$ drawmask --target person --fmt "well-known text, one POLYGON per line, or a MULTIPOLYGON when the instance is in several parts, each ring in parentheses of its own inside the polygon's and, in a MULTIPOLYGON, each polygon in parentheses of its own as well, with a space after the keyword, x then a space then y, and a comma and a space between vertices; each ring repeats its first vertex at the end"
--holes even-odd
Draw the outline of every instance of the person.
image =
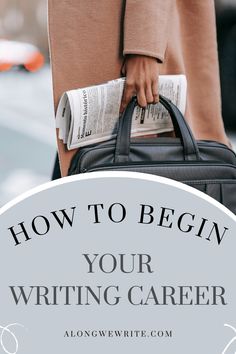
MULTIPOLYGON (((105 82, 126 75, 126 82, 123 94, 120 111, 123 111, 133 95, 137 95, 139 106, 144 107, 149 103, 158 102, 158 75, 163 74, 186 74, 188 87, 187 94, 186 118, 193 131, 196 139, 213 140, 229 145, 225 131, 221 114, 221 103, 215 17, 214 0, 198 1, 192 0, 66 0, 48 0, 50 52, 52 70, 55 111, 60 97, 64 91, 105 82)), ((68 151, 63 143, 58 139, 58 146, 62 176, 66 176, 71 159, 76 151, 68 151)))

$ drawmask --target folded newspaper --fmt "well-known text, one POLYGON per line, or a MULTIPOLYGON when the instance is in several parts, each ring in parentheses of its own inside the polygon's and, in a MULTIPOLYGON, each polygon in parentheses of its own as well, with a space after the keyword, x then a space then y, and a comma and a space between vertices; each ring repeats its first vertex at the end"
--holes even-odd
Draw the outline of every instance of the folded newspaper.
MULTIPOLYGON (((116 136, 119 119, 119 109, 125 82, 125 78, 120 78, 102 84, 68 91, 63 94, 60 100, 56 116, 56 127, 59 128, 59 137, 67 146, 68 150, 70 150, 91 144, 106 141, 116 136)), ((144 110, 138 106, 134 110, 131 135, 133 137, 144 135, 167 132, 173 130, 173 126, 170 118, 165 108, 158 104, 149 104, 144 110)), ((159 92, 164 96, 170 99, 180 110, 184 114, 186 103, 186 97, 187 85, 185 75, 159 75, 159 92)))

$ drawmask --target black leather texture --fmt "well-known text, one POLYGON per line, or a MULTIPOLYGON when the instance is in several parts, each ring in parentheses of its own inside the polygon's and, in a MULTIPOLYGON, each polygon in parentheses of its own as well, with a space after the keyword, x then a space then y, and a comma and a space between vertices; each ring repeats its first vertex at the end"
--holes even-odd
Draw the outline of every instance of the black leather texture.
POLYGON ((103 143, 95 144, 84 147, 78 150, 73 159, 69 171, 69 175, 98 171, 130 171, 146 173, 165 177, 176 180, 189 185, 209 195, 223 204, 236 214, 236 156, 234 152, 225 145, 214 141, 196 141, 194 138, 190 128, 178 108, 170 101, 162 96, 160 96, 160 102, 168 111, 172 120, 177 138, 164 137, 150 138, 131 138, 131 129, 133 112, 137 103, 136 97, 133 98, 120 118, 118 131, 116 139, 112 139, 103 143))

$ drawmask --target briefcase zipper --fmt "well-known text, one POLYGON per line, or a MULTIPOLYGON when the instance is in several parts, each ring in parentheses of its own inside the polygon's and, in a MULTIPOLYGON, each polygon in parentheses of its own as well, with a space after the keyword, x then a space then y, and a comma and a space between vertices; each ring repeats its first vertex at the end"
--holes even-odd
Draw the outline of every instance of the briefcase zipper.
POLYGON ((189 184, 199 185, 204 184, 216 184, 225 183, 229 184, 236 183, 236 180, 230 179, 227 180, 227 179, 208 180, 203 179, 201 180, 186 180, 182 181, 182 183, 189 184))
POLYGON ((114 166, 110 165, 101 165, 97 167, 91 168, 85 169, 87 168, 82 168, 81 172, 83 173, 100 171, 105 169, 110 170, 114 170, 121 168, 128 168, 130 169, 141 166, 140 167, 144 166, 148 168, 153 166, 155 165, 159 167, 166 167, 167 165, 171 166, 176 165, 185 167, 188 166, 186 165, 195 167, 196 166, 200 167, 204 166, 225 167, 229 167, 235 169, 236 169, 236 166, 229 164, 219 163, 219 161, 213 161, 209 162, 209 161, 202 162, 196 161, 195 163, 192 161, 185 161, 183 164, 183 161, 168 161, 164 163, 162 162, 157 161, 153 161, 148 164, 144 161, 140 161, 142 162, 129 162, 131 163, 125 165, 123 164, 115 164, 114 166))
MULTIPOLYGON (((81 160, 83 159, 86 154, 91 152, 91 150, 97 150, 101 145, 101 149, 105 147, 100 144, 92 144, 88 146, 81 150, 81 152, 74 161, 76 165, 79 165, 81 160), (86 148, 91 148, 87 150, 86 148)), ((220 148, 225 150, 229 150, 228 147, 224 144, 212 141, 210 141, 212 143, 210 147, 215 148, 220 148)), ((131 146, 134 145, 153 145, 153 140, 152 142, 150 138, 150 141, 140 142, 136 141, 132 142, 131 146)), ((177 146, 180 144, 177 142, 171 142, 173 143, 167 142, 161 142, 159 146, 163 146, 167 145, 172 146, 177 146)), ((197 142, 199 146, 203 146, 209 141, 205 140, 198 140, 197 142)), ((107 143, 107 144, 105 148, 109 148, 114 147, 114 143, 107 143)), ((231 150, 231 153, 235 156, 236 156, 233 150, 231 150)), ((82 173, 87 171, 88 170, 84 171, 83 170, 82 168, 82 173)))

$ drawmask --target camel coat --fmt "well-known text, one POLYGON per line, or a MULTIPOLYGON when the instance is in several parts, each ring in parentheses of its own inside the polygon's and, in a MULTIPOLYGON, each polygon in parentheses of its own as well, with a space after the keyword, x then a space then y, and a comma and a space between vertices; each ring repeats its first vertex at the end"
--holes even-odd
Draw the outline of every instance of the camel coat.
MULTIPOLYGON (((184 73, 187 77, 188 91, 186 117, 197 139, 223 140, 224 130, 221 114, 220 87, 216 37, 214 0, 48 0, 49 14, 49 28, 50 48, 53 82, 55 110, 62 93, 67 90, 100 83, 120 77, 122 64, 126 54, 141 54, 157 58, 160 62, 160 74, 177 74, 184 73)), ((68 152, 60 140, 58 142, 59 153, 62 175, 66 175, 71 158, 76 150, 68 152)))

